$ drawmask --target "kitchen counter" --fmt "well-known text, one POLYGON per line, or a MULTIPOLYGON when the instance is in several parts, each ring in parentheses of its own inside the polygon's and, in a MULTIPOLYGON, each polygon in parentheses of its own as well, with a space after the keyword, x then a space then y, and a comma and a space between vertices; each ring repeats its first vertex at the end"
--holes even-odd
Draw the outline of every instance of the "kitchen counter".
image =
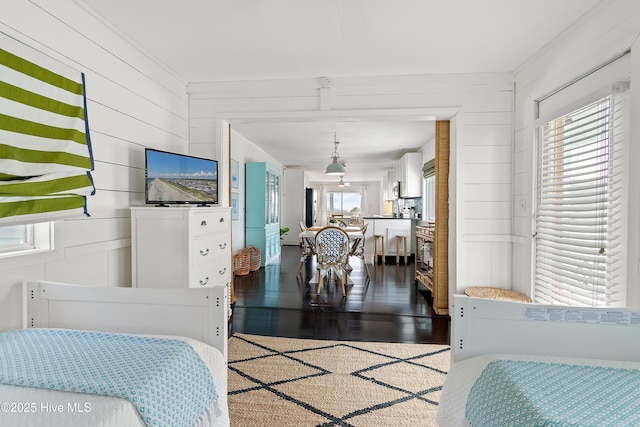
POLYGON ((365 223, 369 223, 365 237, 365 253, 368 257, 373 255, 373 237, 375 234, 385 236, 385 252, 387 256, 396 257, 396 240, 395 236, 400 235, 407 235, 408 241, 407 240, 409 254, 415 254, 415 227, 421 220, 417 218, 400 218, 389 216, 365 216, 363 219, 365 223))
POLYGON ((420 221, 420 219, 418 218, 404 218, 400 217, 384 216, 364 216, 363 219, 368 220, 383 220, 381 219, 388 220, 386 219, 393 220, 407 220, 420 221))

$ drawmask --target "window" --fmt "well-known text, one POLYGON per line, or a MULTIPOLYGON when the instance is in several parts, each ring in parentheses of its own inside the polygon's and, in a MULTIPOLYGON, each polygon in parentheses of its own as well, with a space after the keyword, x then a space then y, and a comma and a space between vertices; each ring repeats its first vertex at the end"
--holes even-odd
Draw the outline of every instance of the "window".
POLYGON ((435 221, 435 186, 436 182, 435 171, 435 158, 430 160, 424 164, 422 169, 423 175, 422 198, 422 219, 428 221, 435 221))
POLYGON ((423 215, 422 219, 426 221, 435 221, 435 174, 432 174, 424 179, 423 186, 422 209, 423 215))
POLYGON ((34 224, 8 226, 0 227, 0 257, 18 255, 48 250, 52 250, 52 234, 53 223, 40 223, 34 224))
POLYGON ((329 216, 337 215, 348 216, 356 216, 360 214, 361 210, 361 194, 357 192, 327 192, 326 197, 326 204, 329 216))
POLYGON ((535 265, 534 296, 536 302, 545 303, 596 306, 624 306, 626 301, 625 258, 626 243, 627 177, 626 153, 628 137, 625 128, 625 97, 624 93, 607 96, 539 126, 537 178, 537 195, 535 219, 535 265))

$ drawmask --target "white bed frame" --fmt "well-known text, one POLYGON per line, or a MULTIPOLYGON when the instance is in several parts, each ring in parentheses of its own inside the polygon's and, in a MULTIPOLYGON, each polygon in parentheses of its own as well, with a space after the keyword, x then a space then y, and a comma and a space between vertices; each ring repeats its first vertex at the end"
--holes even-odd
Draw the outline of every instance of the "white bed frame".
POLYGON ((23 283, 23 328, 53 328, 80 329, 107 332, 180 336, 196 339, 218 349, 227 361, 228 319, 228 286, 223 286, 195 289, 110 288, 83 286, 44 281, 23 283))
POLYGON ((493 300, 469 297, 465 295, 453 295, 451 350, 453 363, 472 357, 484 354, 517 354, 562 356, 630 361, 640 361, 640 311, 624 308, 602 308, 568 307, 493 300))

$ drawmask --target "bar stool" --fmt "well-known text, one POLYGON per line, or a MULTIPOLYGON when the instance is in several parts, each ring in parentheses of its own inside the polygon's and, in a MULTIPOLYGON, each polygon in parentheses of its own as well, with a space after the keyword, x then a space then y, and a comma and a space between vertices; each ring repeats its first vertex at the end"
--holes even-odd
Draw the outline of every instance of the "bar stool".
POLYGON ((399 264, 400 255, 404 255, 404 263, 406 266, 408 262, 407 243, 407 236, 405 235, 396 235, 396 264, 399 264), (402 254, 400 251, 402 247, 402 254))
POLYGON ((384 243, 385 238, 384 235, 377 234, 375 235, 374 236, 374 262, 378 263, 377 262, 378 260, 378 255, 382 255, 382 264, 384 264, 385 260, 385 241, 384 243), (379 243, 381 241, 380 248, 378 247, 379 243))

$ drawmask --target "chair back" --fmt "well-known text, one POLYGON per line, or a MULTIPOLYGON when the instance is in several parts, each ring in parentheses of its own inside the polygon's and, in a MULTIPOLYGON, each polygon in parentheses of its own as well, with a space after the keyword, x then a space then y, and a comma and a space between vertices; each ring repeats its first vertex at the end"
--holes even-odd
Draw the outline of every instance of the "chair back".
POLYGON ((352 249, 351 255, 363 258, 364 256, 365 235, 368 227, 369 223, 365 223, 362 228, 363 237, 358 241, 356 246, 352 249))
POLYGON ((345 264, 348 262, 349 248, 349 237, 345 230, 339 227, 329 226, 323 228, 317 232, 315 239, 316 245, 315 245, 318 258, 318 263, 323 264, 345 264))
POLYGON ((307 228, 304 222, 303 221, 299 221, 299 227, 301 232, 304 232, 307 228))

